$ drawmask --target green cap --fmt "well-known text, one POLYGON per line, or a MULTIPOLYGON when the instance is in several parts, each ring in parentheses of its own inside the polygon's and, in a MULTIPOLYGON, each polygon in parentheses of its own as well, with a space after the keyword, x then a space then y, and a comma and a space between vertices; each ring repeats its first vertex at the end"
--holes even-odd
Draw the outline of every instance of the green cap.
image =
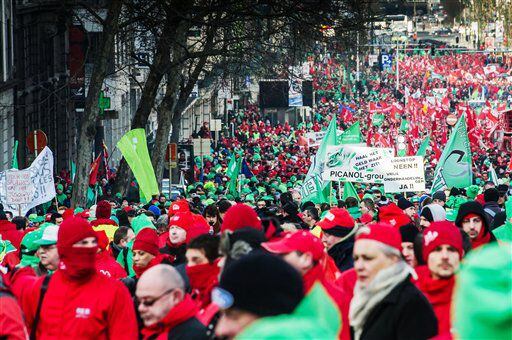
POLYGON ((468 254, 457 276, 452 307, 452 315, 456 338, 465 339, 512 339, 512 246, 501 246, 495 243, 490 243, 468 254), (479 302, 475 302, 476 296, 479 302))
POLYGON ((30 222, 35 223, 39 223, 44 222, 44 218, 43 216, 39 216, 36 214, 30 214, 29 217, 28 216, 30 222))
POLYGON ((253 194, 249 194, 245 197, 245 201, 248 202, 255 202, 255 199, 253 194))
POLYGON ((142 229, 147 228, 156 229, 149 217, 144 214, 141 214, 133 219, 131 223, 133 229, 136 236, 142 229))
POLYGON ((29 255, 35 252, 39 248, 39 244, 37 242, 42 236, 45 228, 41 227, 38 229, 30 232, 25 235, 22 240, 20 248, 21 248, 21 255, 29 254, 29 255))
POLYGON ((0 262, 3 261, 4 257, 9 253, 16 251, 16 249, 9 240, 2 240, 0 237, 0 262))

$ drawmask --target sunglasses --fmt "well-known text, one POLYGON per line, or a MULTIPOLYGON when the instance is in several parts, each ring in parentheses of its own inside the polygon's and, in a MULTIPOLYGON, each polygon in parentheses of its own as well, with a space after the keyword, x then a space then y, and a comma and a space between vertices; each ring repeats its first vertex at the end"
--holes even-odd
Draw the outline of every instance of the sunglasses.
POLYGON ((137 298, 138 305, 139 304, 141 304, 146 307, 150 307, 152 306, 159 300, 166 295, 170 293, 176 289, 177 288, 173 288, 164 292, 164 293, 157 297, 152 299, 146 300, 140 300, 137 298))

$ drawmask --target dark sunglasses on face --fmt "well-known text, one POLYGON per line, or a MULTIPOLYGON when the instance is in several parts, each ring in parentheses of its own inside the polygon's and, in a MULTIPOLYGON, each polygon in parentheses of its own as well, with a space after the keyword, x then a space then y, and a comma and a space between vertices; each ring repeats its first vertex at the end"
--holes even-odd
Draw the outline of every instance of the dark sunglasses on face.
POLYGON ((144 305, 145 307, 149 307, 153 306, 156 302, 166 295, 170 293, 176 289, 177 288, 173 288, 164 292, 164 293, 157 297, 149 300, 141 300, 137 299, 138 303, 144 305))

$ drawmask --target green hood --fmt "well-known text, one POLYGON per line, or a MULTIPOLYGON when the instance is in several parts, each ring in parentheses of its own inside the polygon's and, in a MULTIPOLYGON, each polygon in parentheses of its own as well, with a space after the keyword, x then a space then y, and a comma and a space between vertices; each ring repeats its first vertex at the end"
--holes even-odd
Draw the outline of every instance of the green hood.
POLYGON ((512 257, 512 248, 508 246, 501 246, 495 243, 482 246, 476 251, 471 252, 465 260, 457 277, 452 307, 453 324, 457 338, 464 339, 512 339, 512 257), (476 296, 479 301, 474 301, 476 296))

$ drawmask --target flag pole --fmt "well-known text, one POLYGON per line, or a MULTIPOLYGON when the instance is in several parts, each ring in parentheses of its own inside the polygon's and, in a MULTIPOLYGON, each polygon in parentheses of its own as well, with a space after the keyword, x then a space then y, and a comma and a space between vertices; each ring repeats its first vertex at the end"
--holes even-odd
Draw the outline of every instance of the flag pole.
POLYGON ((332 206, 332 181, 330 181, 330 185, 329 200, 329 205, 332 206))

